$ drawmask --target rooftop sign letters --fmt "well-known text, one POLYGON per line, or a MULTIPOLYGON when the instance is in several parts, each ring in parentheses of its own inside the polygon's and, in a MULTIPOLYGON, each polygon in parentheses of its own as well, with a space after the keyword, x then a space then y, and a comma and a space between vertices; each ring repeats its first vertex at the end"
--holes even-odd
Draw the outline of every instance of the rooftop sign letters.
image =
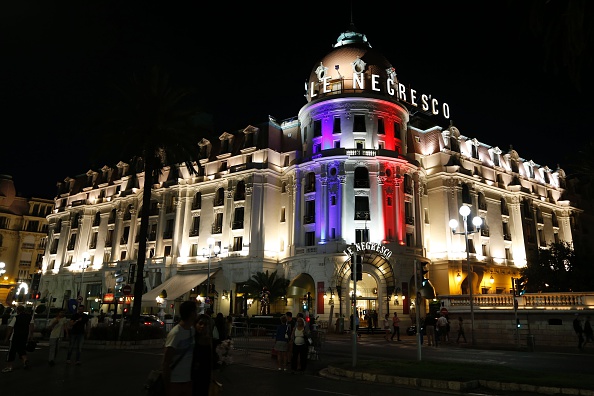
MULTIPOLYGON (((411 105, 415 107, 420 107, 424 111, 436 115, 441 113, 444 118, 450 119, 450 109, 447 103, 440 104, 438 100, 426 94, 418 94, 416 90, 409 88, 407 89, 405 85, 391 78, 387 78, 385 84, 385 89, 387 94, 411 105)), ((319 83, 311 81, 309 95, 312 99, 318 95, 315 88, 319 85, 322 94, 328 94, 332 92, 333 77, 328 76, 320 78, 319 83)), ((365 82, 364 73, 358 72, 353 72, 353 89, 358 89, 365 90, 365 82)), ((382 92, 381 88, 380 75, 371 74, 371 90, 377 92, 382 92)))
POLYGON ((362 251, 374 251, 376 252, 388 260, 392 256, 393 252, 389 249, 382 245, 378 243, 370 242, 361 242, 347 247, 344 252, 346 255, 351 256, 357 252, 362 251), (352 251, 354 247, 355 251, 352 251))

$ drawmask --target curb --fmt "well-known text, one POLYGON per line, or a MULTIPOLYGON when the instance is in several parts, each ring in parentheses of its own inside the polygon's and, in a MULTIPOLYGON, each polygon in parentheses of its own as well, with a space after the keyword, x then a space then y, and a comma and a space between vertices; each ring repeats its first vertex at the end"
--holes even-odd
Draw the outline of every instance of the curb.
POLYGON ((403 377, 376 374, 349 370, 329 366, 319 371, 322 377, 333 379, 349 378, 353 380, 373 382, 418 388, 427 388, 441 390, 447 390, 456 392, 474 390, 478 388, 484 388, 514 392, 529 392, 550 395, 555 395, 560 394, 567 395, 594 396, 594 390, 590 390, 570 388, 548 387, 525 384, 509 383, 504 383, 496 381, 482 380, 474 380, 465 382, 430 379, 403 377))

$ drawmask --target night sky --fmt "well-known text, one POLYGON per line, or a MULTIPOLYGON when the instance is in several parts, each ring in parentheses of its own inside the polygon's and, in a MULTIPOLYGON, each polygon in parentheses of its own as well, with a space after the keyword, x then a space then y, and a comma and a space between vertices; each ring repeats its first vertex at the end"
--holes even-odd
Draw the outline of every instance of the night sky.
MULTIPOLYGON (((269 114, 279 120, 296 116, 305 103, 304 84, 313 68, 353 21, 357 31, 365 34, 373 47, 383 53, 396 69, 399 81, 449 104, 454 125, 465 135, 507 152, 511 144, 522 158, 553 169, 559 164, 567 171, 579 148, 591 140, 592 86, 593 33, 586 37, 579 28, 581 22, 593 31, 592 5, 581 1, 470 2, 454 1, 387 2, 379 1, 349 2, 239 2, 239 6, 226 2, 203 6, 207 2, 106 1, 8 1, 0 5, 0 107, 2 114, 0 173, 11 175, 20 196, 54 198, 56 182, 105 165, 91 162, 88 152, 101 136, 89 126, 105 111, 114 83, 121 83, 150 64, 162 64, 175 85, 191 87, 197 92, 196 101, 212 116, 217 134, 266 121, 269 114)), ((447 126, 448 121, 436 117, 437 125, 447 126)))

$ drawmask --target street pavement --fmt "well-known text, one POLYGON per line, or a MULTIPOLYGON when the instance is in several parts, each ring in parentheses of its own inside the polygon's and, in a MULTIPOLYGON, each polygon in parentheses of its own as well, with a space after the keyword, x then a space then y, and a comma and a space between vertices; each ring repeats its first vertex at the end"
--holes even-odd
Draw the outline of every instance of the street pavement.
MULTIPOLYGON (((83 349, 81 366, 65 364, 66 348, 61 348, 55 366, 49 366, 47 342, 39 341, 37 350, 29 355, 31 367, 25 370, 19 361, 15 365, 15 371, 8 373, 0 373, 0 395, 5 396, 21 395, 24 391, 39 394, 56 394, 64 392, 73 392, 86 396, 103 395, 111 393, 138 395, 142 393, 143 385, 150 370, 159 367, 163 352, 162 348, 151 347, 142 349, 83 349)), ((467 344, 451 344, 438 347, 422 347, 422 359, 449 362, 462 362, 494 363, 511 367, 535 369, 546 372, 563 372, 569 375, 576 372, 594 374, 594 346, 588 345, 583 352, 554 348, 539 347, 533 352, 513 350, 513 346, 492 348, 472 348, 467 344)), ((402 336, 402 342, 384 341, 383 334, 363 335, 357 342, 356 362, 371 359, 391 359, 416 360, 418 352, 414 336, 402 336)), ((266 343, 249 343, 249 349, 239 348, 233 351, 233 370, 229 370, 221 378, 226 388, 222 394, 228 394, 235 386, 231 373, 240 373, 242 367, 256 368, 268 372, 276 370, 276 362, 272 355, 270 339, 266 343)), ((350 334, 327 333, 326 339, 319 351, 319 360, 309 361, 307 375, 314 376, 322 369, 336 362, 353 362, 353 341, 350 334)), ((251 376, 244 379, 256 386, 261 379, 251 376)), ((7 345, 1 345, 0 354, 6 356, 7 345)), ((237 340, 236 347, 241 344, 241 340, 237 340)))

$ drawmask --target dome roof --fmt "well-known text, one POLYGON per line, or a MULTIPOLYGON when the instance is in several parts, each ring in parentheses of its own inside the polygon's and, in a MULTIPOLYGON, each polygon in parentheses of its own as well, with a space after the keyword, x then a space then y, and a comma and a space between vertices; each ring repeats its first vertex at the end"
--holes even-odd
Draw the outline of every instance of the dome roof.
POLYGON ((309 102, 329 95, 363 93, 387 96, 395 100, 395 96, 389 94, 388 80, 392 80, 392 86, 397 84, 396 73, 389 61, 379 52, 372 48, 365 35, 353 30, 349 30, 340 34, 332 50, 313 66, 306 88, 306 97, 309 102), (355 78, 361 82, 355 84, 355 78))

